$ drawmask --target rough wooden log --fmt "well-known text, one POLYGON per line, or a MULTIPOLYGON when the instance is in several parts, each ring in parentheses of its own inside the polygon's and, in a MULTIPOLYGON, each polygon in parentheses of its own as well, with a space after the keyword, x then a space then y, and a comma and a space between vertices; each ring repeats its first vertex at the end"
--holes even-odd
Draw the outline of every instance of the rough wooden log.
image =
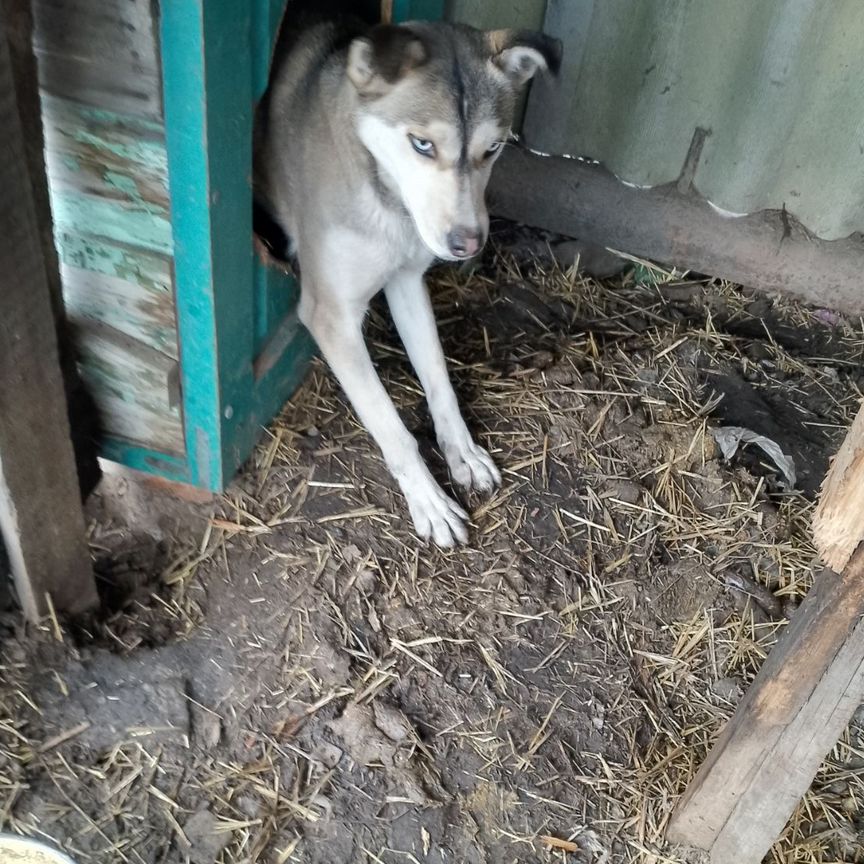
POLYGON ((4 196, 0 214, 0 270, 3 282, 0 292, 0 529, 22 606, 29 617, 36 619, 47 610, 46 595, 50 595, 55 608, 78 613, 98 601, 87 546, 56 335, 54 315, 21 122, 18 111, 3 11, 0 5, 0 124, 4 130, 0 156, 0 186, 4 196))
POLYGON ((578 238, 620 251, 727 279, 762 290, 792 295, 809 302, 855 315, 864 313, 864 293, 860 288, 860 275, 864 267, 864 240, 860 237, 828 242, 816 239, 784 212, 766 212, 738 218, 723 217, 689 187, 685 175, 682 182, 649 189, 630 188, 601 166, 570 158, 537 155, 518 147, 508 147, 496 166, 489 189, 490 209, 495 215, 578 238))
POLYGON ((814 538, 822 560, 837 572, 844 568, 859 544, 864 541, 864 405, 863 403, 823 483, 822 494, 814 516, 813 524, 814 538))

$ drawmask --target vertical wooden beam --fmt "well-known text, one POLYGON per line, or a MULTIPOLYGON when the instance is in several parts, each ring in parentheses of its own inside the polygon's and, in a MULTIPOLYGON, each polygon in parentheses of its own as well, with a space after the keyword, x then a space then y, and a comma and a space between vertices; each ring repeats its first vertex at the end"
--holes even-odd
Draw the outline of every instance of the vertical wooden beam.
POLYGON ((252 141, 254 105, 267 81, 267 63, 283 6, 282 0, 251 4, 227 0, 172 0, 161 5, 160 36, 175 265, 184 422, 190 481, 198 487, 221 492, 258 441, 263 430, 304 376, 314 345, 299 323, 296 312, 297 287, 287 275, 266 266, 254 256, 252 218, 252 141))
POLYGON ((815 542, 824 560, 843 568, 839 575, 828 568, 817 573, 814 584, 777 646, 773 649, 723 733, 677 805, 667 833, 667 840, 708 850, 712 864, 760 864, 812 782, 819 767, 864 699, 864 528, 861 491, 864 487, 864 410, 863 406, 826 479, 814 526, 815 542))
POLYGON ((22 127, 33 197, 58 337, 61 367, 67 396, 73 444, 82 497, 90 493, 100 478, 96 447, 99 430, 98 416, 92 398, 83 386, 76 364, 76 353, 66 323, 57 253, 54 247, 53 227, 44 155, 45 147, 36 59, 33 47, 33 15, 30 0, 0 0, 5 13, 5 24, 18 112, 22 127))
POLYGON ((19 117, 3 10, 0 6, 0 125, 4 129, 0 150, 0 187, 3 191, 3 205, 0 209, 0 382, 0 528, 20 600, 27 616, 34 619, 46 612, 46 595, 50 595, 55 608, 77 613, 97 603, 96 589, 85 539, 85 530, 59 357, 54 315, 21 122, 19 117))

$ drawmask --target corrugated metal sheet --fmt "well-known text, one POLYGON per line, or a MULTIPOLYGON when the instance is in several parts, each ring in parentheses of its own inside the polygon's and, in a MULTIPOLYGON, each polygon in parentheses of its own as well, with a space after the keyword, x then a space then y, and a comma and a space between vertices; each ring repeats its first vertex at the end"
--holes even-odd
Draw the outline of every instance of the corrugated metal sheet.
MULTIPOLYGON (((539 82, 533 87, 524 128, 526 143, 539 151, 596 158, 625 181, 644 187, 678 180, 697 128, 708 132, 692 181, 699 193, 721 209, 740 214, 785 207, 818 236, 831 240, 864 230, 864 10, 860 0, 770 0, 548 0, 544 29, 564 41, 566 58, 560 82, 550 85, 539 82)), ((451 14, 461 19, 486 25, 500 5, 488 0, 453 0, 451 14)), ((507 5, 521 7, 537 7, 529 0, 507 5)), ((503 24, 530 23, 530 15, 503 24)))

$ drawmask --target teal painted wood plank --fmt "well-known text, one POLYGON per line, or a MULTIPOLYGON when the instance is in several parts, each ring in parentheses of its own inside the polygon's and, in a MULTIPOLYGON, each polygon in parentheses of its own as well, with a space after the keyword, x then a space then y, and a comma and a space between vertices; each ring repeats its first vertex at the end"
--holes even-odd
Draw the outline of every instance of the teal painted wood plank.
MULTIPOLYGON (((154 282, 152 288, 138 282, 61 263, 61 274, 64 302, 71 316, 102 323, 147 346, 176 360, 178 356, 177 332, 172 289, 170 285, 170 273, 165 273, 165 283, 159 286, 154 282)), ((162 259, 167 269, 171 260, 162 259)))
POLYGON ((192 479, 188 461, 184 456, 161 452, 111 435, 104 437, 101 442, 101 453, 103 458, 142 472, 158 475, 174 482, 192 484, 192 479))
MULTIPOLYGON (((253 55, 268 41, 257 35, 249 4, 238 4, 229 0, 174 0, 163 8, 161 25, 164 78, 163 84, 170 183, 184 413, 191 479, 197 485, 219 491, 251 452, 263 429, 302 377, 311 349, 301 327, 265 372, 256 377, 253 365, 257 352, 255 282, 272 284, 270 276, 256 276, 252 239, 251 147, 252 114, 256 90, 253 55)), ((267 1, 264 17, 274 21, 272 5, 267 1)), ((278 325, 267 321, 268 331, 278 325)))
POLYGON ((285 0, 257 0, 252 5, 252 38, 253 98, 257 101, 265 90, 268 82, 273 49, 285 9, 285 0))
POLYGON ((106 433, 165 452, 182 453, 185 447, 180 406, 179 375, 176 361, 101 322, 69 315, 68 320, 78 350, 80 375, 97 405, 101 428, 106 433))
POLYGON ((293 276, 278 267, 269 265, 257 255, 254 262, 255 326, 255 354, 256 358, 264 350, 285 318, 295 308, 299 298, 299 286, 293 276))
POLYGON ((125 201, 112 201, 95 194, 76 193, 52 189, 51 196, 52 211, 56 228, 60 232, 78 233, 84 226, 92 237, 100 237, 133 247, 137 247, 170 256, 173 251, 173 239, 170 219, 167 212, 157 212, 152 205, 131 204, 125 201))
POLYGON ((83 233, 170 255, 172 250, 167 184, 167 156, 161 124, 108 111, 91 109, 47 95, 43 97, 46 159, 55 225, 58 232, 83 233))
POLYGON ((175 358, 178 354, 176 317, 174 308, 173 263, 170 257, 98 238, 58 231, 56 241, 61 267, 65 303, 72 313, 100 320, 175 358))
POLYGON ((412 20, 438 20, 444 17, 444 0, 393 0, 393 21, 397 23, 412 20))
MULTIPOLYGON (((212 233, 213 211, 221 204, 217 186, 213 183, 210 146, 213 132, 208 125, 208 101, 218 98, 208 79, 210 45, 207 36, 209 21, 215 15, 221 19, 227 31, 234 22, 242 25, 232 34, 236 56, 229 61, 230 72, 241 81, 251 81, 251 71, 243 60, 243 44, 248 35, 248 22, 237 22, 224 0, 206 4, 189 0, 173 0, 162 8, 161 31, 164 106, 171 200, 172 227, 175 240, 175 270, 186 442, 192 483, 218 491, 224 483, 222 460, 222 430, 223 396, 218 364, 217 328, 221 324, 216 295, 218 271, 212 233)), ((240 132, 247 128, 242 109, 235 121, 240 132)), ((237 348, 244 348, 241 310, 237 348)), ((231 268, 231 273, 242 284, 245 275, 231 268)), ((244 229, 242 214, 238 214, 239 230, 244 229)), ((245 279, 251 284, 251 265, 245 279)), ((251 220, 246 238, 251 237, 251 220)))
POLYGON ((171 258, 166 256, 122 244, 107 242, 99 238, 60 230, 55 237, 62 262, 82 269, 137 282, 149 290, 161 292, 173 290, 171 282, 171 258))
POLYGON ((162 214, 168 213, 169 199, 167 183, 167 173, 161 173, 100 154, 98 158, 88 153, 66 151, 53 149, 46 152, 47 171, 52 190, 56 192, 76 192, 103 197, 109 200, 127 201, 146 210, 152 209, 162 214))
POLYGON ((44 95, 43 110, 46 146, 46 162, 56 233, 82 233, 168 255, 173 253, 167 187, 167 156, 161 124, 108 111, 83 107, 68 100, 44 95))
POLYGON ((144 169, 158 173, 163 179, 167 179, 167 153, 165 147, 164 125, 160 122, 128 114, 85 106, 68 99, 42 93, 43 119, 47 150, 61 152, 105 154, 116 158, 124 164, 130 163, 144 169))
MULTIPOLYGON (((254 345, 256 357, 264 351, 285 318, 295 306, 299 296, 299 290, 292 276, 277 268, 267 266, 257 254, 254 259, 254 310, 255 322, 254 345)), ((285 0, 258 0, 252 7, 252 41, 253 97, 257 101, 263 93, 268 83, 273 50, 285 8, 285 0)))
POLYGON ((149 0, 104 0, 98 4, 70 0, 32 0, 35 22, 34 40, 39 57, 46 159, 66 309, 78 350, 81 371, 95 401, 107 436, 102 451, 130 465, 189 480, 188 464, 180 457, 184 448, 173 277, 173 234, 170 222, 167 154, 162 113, 160 60, 157 47, 156 4, 149 0))

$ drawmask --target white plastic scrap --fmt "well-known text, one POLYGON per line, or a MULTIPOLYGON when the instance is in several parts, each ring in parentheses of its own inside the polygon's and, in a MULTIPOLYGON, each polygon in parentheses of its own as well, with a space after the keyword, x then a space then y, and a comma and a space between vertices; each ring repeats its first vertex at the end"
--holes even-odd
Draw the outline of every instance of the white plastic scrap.
POLYGON ((744 427, 728 426, 713 429, 712 433, 714 438, 721 450, 725 459, 729 460, 735 455, 741 444, 751 443, 757 445, 770 457, 782 474, 785 480, 785 487, 787 491, 792 490, 796 483, 796 472, 793 459, 784 453, 776 442, 744 427))

